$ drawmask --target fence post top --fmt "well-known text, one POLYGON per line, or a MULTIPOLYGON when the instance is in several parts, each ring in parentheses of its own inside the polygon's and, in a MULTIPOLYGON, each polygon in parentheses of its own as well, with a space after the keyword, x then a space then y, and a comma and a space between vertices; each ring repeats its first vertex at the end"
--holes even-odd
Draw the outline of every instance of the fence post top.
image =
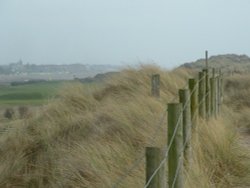
POLYGON ((190 78, 188 81, 189 84, 195 84, 197 81, 197 79, 195 78, 190 78))
POLYGON ((156 73, 151 75, 154 77, 159 76, 161 75, 157 73, 156 73))
POLYGON ((178 108, 180 108, 184 105, 181 103, 168 103, 168 108, 175 108, 173 107, 178 108))
POLYGON ((198 75, 203 75, 204 73, 204 71, 202 71, 198 73, 200 74, 198 75))
POLYGON ((189 89, 185 88, 187 89, 179 89, 179 92, 189 92, 189 89))
POLYGON ((144 147, 147 149, 145 150, 160 150, 160 148, 158 147, 148 146, 144 147))

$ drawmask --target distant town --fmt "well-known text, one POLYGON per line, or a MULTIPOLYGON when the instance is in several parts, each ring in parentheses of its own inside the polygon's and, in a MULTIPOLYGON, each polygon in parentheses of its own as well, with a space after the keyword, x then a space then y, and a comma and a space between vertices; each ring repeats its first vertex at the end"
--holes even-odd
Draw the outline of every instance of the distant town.
POLYGON ((7 83, 15 81, 41 80, 67 80, 78 79, 95 76, 97 74, 118 71, 121 67, 113 65, 94 65, 75 63, 76 64, 57 65, 55 64, 41 65, 25 63, 20 59, 19 61, 5 65, 0 65, 0 83, 7 83))

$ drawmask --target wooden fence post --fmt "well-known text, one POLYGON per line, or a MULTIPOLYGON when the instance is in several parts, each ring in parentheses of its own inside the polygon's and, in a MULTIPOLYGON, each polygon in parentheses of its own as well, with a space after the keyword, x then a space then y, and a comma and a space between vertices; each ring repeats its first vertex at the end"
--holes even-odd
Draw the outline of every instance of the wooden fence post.
POLYGON ((218 113, 219 115, 221 111, 222 97, 222 84, 221 79, 222 81, 222 76, 221 69, 219 70, 218 85, 218 113))
POLYGON ((203 72, 199 72, 199 91, 198 96, 199 112, 199 116, 204 119, 206 118, 206 112, 205 97, 205 73, 203 72))
POLYGON ((186 141, 187 142, 186 145, 184 149, 184 156, 187 162, 189 162, 191 159, 191 139, 192 129, 191 124, 192 126, 191 119, 191 113, 190 98, 190 94, 189 89, 180 89, 179 91, 179 95, 180 103, 182 103, 183 107, 183 143, 184 145, 186 141))
POLYGON ((182 113, 182 104, 180 103, 170 103, 172 104, 168 104, 168 145, 169 149, 168 164, 168 179, 169 187, 178 188, 183 188, 183 140, 182 113))
POLYGON ((206 49, 205 54, 205 64, 207 70, 208 68, 208 51, 206 49))
MULTIPOLYGON (((161 149, 156 147, 146 147, 146 182, 148 182, 151 177, 160 164, 162 159, 163 159, 163 153, 161 149)), ((166 179, 164 178, 165 172, 165 166, 164 164, 161 168, 155 175, 151 181, 148 186, 148 188, 165 188, 165 182, 162 182, 166 179)))
POLYGON ((205 74, 205 78, 206 82, 205 80, 206 89, 205 94, 206 92, 206 97, 204 98, 206 98, 205 102, 206 106, 206 117, 208 121, 209 118, 211 113, 210 112, 210 82, 209 78, 210 80, 209 76, 210 78, 209 73, 209 69, 204 69, 203 71, 205 74))
POLYGON ((213 80, 211 84, 211 92, 214 92, 212 93, 211 94, 211 103, 213 107, 211 107, 211 111, 213 111, 213 116, 216 117, 217 117, 218 110, 217 107, 218 107, 217 102, 218 102, 217 97, 217 88, 218 90, 217 81, 216 68, 212 68, 212 76, 213 80), (212 88, 213 87, 215 88, 212 88))
POLYGON ((196 79, 189 79, 189 87, 191 98, 190 96, 191 102, 191 113, 192 127, 195 128, 196 128, 198 119, 198 114, 197 116, 198 112, 198 87, 196 79))
POLYGON ((218 117, 219 111, 219 78, 218 74, 215 78, 215 91, 216 89, 215 95, 216 93, 215 100, 215 113, 216 117, 218 117))
POLYGON ((221 89, 220 94, 221 95, 220 97, 221 105, 223 101, 223 95, 224 95, 223 91, 224 87, 223 80, 224 74, 221 73, 220 80, 220 86, 221 84, 220 91, 221 89))
POLYGON ((153 75, 152 75, 151 79, 151 83, 152 87, 151 92, 152 96, 157 97, 155 98, 159 98, 160 96, 160 76, 159 74, 155 74, 153 75))
POLYGON ((215 78, 210 78, 210 82, 211 86, 210 84, 211 90, 211 115, 214 117, 216 117, 216 108, 215 110, 216 106, 216 83, 215 78))
POLYGON ((216 76, 216 69, 214 68, 212 68, 212 77, 215 78, 216 76))

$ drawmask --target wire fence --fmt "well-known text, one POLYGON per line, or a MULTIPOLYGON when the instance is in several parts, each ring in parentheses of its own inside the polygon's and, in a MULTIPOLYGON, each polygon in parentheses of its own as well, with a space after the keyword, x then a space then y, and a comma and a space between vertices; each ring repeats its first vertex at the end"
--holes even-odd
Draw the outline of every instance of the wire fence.
MULTIPOLYGON (((173 134, 171 138, 166 152, 165 153, 163 160, 161 161, 159 165, 149 179, 144 187, 145 188, 147 188, 157 173, 161 168, 164 164, 167 159, 167 158, 169 154, 170 148, 171 148, 175 137, 178 129, 180 125, 180 122, 182 118, 182 116, 178 116, 178 119, 176 124, 175 127, 173 134)), ((196 91, 200 82, 206 78, 205 75, 201 78, 200 79, 197 83, 193 89, 190 94, 190 96, 196 91)), ((191 97, 189 97, 185 104, 183 106, 181 113, 182 114, 185 110, 191 99, 191 97)), ((188 143, 187 140, 185 141, 186 145, 188 143)), ((205 99, 205 96, 204 95, 203 100, 205 99)), ((198 108, 197 109, 198 111, 198 108)))
MULTIPOLYGON (((145 158, 145 153, 143 152, 133 163, 120 177, 116 180, 112 187, 113 188, 118 188, 126 179, 131 173, 134 170, 138 167, 145 158)), ((159 132, 163 125, 164 121, 166 118, 168 109, 166 108, 164 112, 162 114, 160 118, 159 122, 156 127, 152 136, 150 139, 149 145, 155 144, 154 143, 159 132)), ((178 95, 176 95, 170 100, 170 104, 178 99, 178 95)), ((183 88, 187 88, 188 86, 188 82, 187 81, 183 88)), ((204 79, 203 77, 202 79, 204 79)))
MULTIPOLYGON (((151 176, 146 183, 147 184, 143 187, 146 188, 150 185, 150 184, 153 179, 165 163, 169 154, 170 148, 172 147, 173 141, 176 136, 177 131, 180 125, 180 121, 182 117, 182 115, 179 115, 178 118, 176 125, 175 123, 175 128, 169 143, 168 144, 168 148, 165 154, 163 159, 159 164, 158 166, 152 174, 151 176)), ((191 97, 197 89, 197 88, 202 80, 210 77, 206 77, 205 73, 202 78, 199 80, 198 81, 193 89, 190 94, 190 96, 186 102, 183 106, 182 112, 179 114, 183 114, 184 110, 187 108, 187 104, 190 102, 191 98, 191 97)), ((177 166, 177 168, 175 172, 174 177, 172 184, 168 187, 174 187, 176 183, 177 178, 182 164, 183 163, 182 160, 179 160, 177 166)), ((207 87, 205 96, 204 94, 202 99, 196 107, 195 111, 196 115, 201 104, 205 102, 207 97, 213 89, 214 88, 207 90, 207 87)), ((183 146, 181 150, 181 155, 182 155, 188 143, 191 139, 191 134, 189 134, 184 142, 183 146)), ((214 75, 213 79, 217 79, 220 77, 214 75)), ((211 83, 207 83, 205 84, 209 84, 211 83)), ((178 156, 178 158, 180 157, 182 156, 178 156)), ((217 95, 218 94, 214 95, 217 96, 217 95)), ((209 76, 208 74, 207 76, 209 76)))
MULTIPOLYGON (((205 83, 205 95, 203 95, 202 99, 199 99, 199 102, 197 106, 196 105, 195 113, 197 116, 199 109, 200 105, 204 104, 208 99, 207 98, 211 93, 212 89, 210 89, 207 85, 208 83, 210 87, 209 74, 210 73, 202 72, 204 73, 202 77, 197 80, 195 86, 190 90, 189 82, 183 87, 185 88, 189 88, 190 91, 188 100, 183 104, 180 114, 184 114, 182 113, 189 107, 190 109, 191 96, 197 92, 199 87, 200 82, 204 81, 205 83)), ((168 147, 167 147, 165 152, 164 153, 163 158, 159 163, 159 164, 155 169, 145 184, 144 188, 148 188, 150 184, 159 171, 165 163, 168 158, 170 149, 173 145, 174 140, 176 136, 177 132, 182 120, 182 115, 179 115, 175 124, 172 136, 169 138, 168 147)), ((126 179, 141 163, 145 158, 145 153, 143 152, 121 176, 115 182, 112 187, 113 188, 118 188, 122 183, 126 181, 126 179)), ((168 108, 166 108, 159 118, 159 122, 155 128, 153 133, 149 140, 150 140, 149 144, 153 144, 155 141, 167 117, 168 108)), ((175 186, 178 176, 180 170, 183 162, 179 160, 174 176, 173 182, 171 183, 173 184, 168 187, 175 187, 175 186)), ((181 153, 185 153, 184 152, 188 144, 191 140, 191 130, 188 136, 187 134, 185 141, 184 139, 184 141, 182 146, 181 153)), ((213 78, 218 80, 222 77, 222 73, 220 71, 220 75, 213 74, 213 78)), ((177 94, 169 103, 173 103, 178 98, 177 94)), ((182 156, 178 156, 178 158, 180 157, 182 156)))
MULTIPOLYGON (((176 173, 175 173, 173 182, 171 186, 171 188, 173 188, 175 185, 177 178, 177 176, 179 173, 181 165, 181 161, 179 161, 177 167, 176 173)), ((185 150, 188 143, 189 142, 190 142, 192 138, 191 136, 191 132, 190 132, 185 141, 181 150, 181 152, 182 154, 185 150)), ((209 93, 206 93, 203 98, 198 105, 199 106, 204 102, 209 93)), ((199 108, 196 108, 196 113, 197 113, 199 108)), ((177 157, 181 157, 180 155, 177 157)))
MULTIPOLYGON (((139 156, 126 171, 116 180, 112 187, 113 188, 118 188, 126 179, 131 173, 134 170, 138 167, 145 158, 145 154, 143 150, 143 153, 140 155, 139 156)), ((154 130, 154 134, 153 132, 151 139, 150 137, 150 142, 147 144, 151 145, 154 144, 155 140, 159 133, 161 128, 162 128, 164 121, 166 118, 168 109, 166 108, 162 113, 160 118, 159 121, 159 122, 154 130)), ((174 96, 170 101, 171 102, 175 102, 178 97, 179 96, 174 96)))

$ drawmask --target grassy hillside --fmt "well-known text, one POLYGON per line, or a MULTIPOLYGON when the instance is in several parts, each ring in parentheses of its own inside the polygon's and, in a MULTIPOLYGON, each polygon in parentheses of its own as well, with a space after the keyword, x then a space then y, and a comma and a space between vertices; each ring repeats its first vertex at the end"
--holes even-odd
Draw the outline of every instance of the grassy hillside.
MULTIPOLYGON (((186 80, 194 73, 184 69, 180 69, 170 72, 164 71, 156 67, 145 66, 138 69, 131 69, 125 70, 109 79, 100 87, 90 87, 77 83, 68 85, 59 92, 58 98, 49 104, 36 116, 27 120, 17 122, 11 125, 16 129, 12 129, 7 133, 0 136, 0 187, 88 187, 92 188, 111 187, 133 163, 137 159, 144 154, 145 146, 166 146, 167 124, 165 119, 162 127, 157 127, 160 119, 166 110, 166 104, 177 100, 178 89, 183 88, 186 84, 186 80), (150 78, 153 73, 161 73, 161 99, 156 99, 150 96, 150 78)), ((198 139, 194 141, 193 165, 186 175, 186 187, 226 187, 249 186, 249 156, 241 142, 230 118, 236 118, 229 107, 224 107, 223 118, 206 123, 201 123, 199 127, 198 139)), ((143 187, 145 181, 143 160, 126 178, 122 177, 123 181, 118 187, 143 187)))
MULTIPOLYGON (((209 65, 209 67, 216 68, 221 68, 223 71, 228 72, 226 71, 241 72, 249 72, 250 70, 250 59, 249 57, 245 55, 227 54, 225 55, 218 55, 209 57, 208 61, 209 65)), ((182 67, 197 69, 201 70, 201 69, 205 67, 205 59, 196 60, 198 61, 183 64, 182 67)))
POLYGON ((250 111, 250 102, 249 98, 250 90, 250 75, 248 74, 242 74, 244 75, 239 74, 235 74, 235 75, 228 77, 225 84, 225 91, 227 94, 225 98, 225 102, 226 106, 228 106, 232 112, 237 118, 232 119, 235 125, 241 129, 245 130, 250 133, 250 115, 249 117, 250 111))

